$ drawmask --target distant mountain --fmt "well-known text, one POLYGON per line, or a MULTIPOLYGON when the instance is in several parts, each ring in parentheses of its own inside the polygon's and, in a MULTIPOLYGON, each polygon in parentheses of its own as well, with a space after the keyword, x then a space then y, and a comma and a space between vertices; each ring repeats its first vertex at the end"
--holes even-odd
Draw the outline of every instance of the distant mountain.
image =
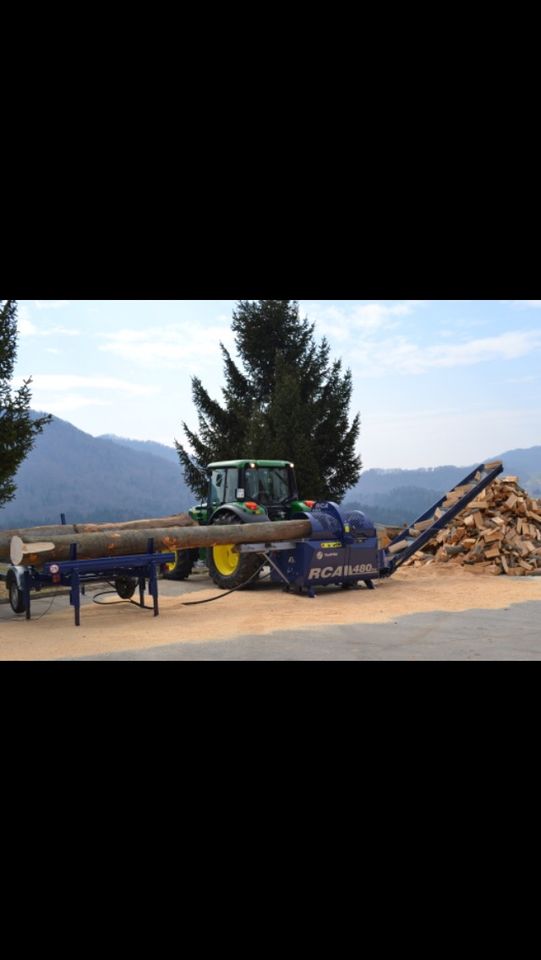
MULTIPOLYGON (((20 468, 16 481, 18 489, 15 501, 0 509, 0 529, 60 522, 60 513, 65 513, 68 522, 95 521, 120 521, 161 516, 185 511, 197 500, 184 483, 176 449, 151 441, 137 441, 110 435, 95 438, 56 417, 37 440, 34 450, 20 468)), ((392 525, 408 524, 421 515, 446 492, 478 465, 463 467, 447 466, 415 470, 367 470, 357 485, 345 496, 344 506, 364 510, 374 521, 392 525)), ((506 474, 517 475, 522 486, 535 496, 541 497, 541 445, 525 450, 518 449, 486 458, 503 460, 506 474)))
POLYGON ((175 448, 153 441, 141 441, 120 437, 113 434, 108 434, 98 437, 98 439, 108 440, 125 447, 141 453, 149 454, 160 457, 176 465, 180 470, 180 463, 178 454, 175 448))
POLYGON ((366 513, 374 522, 391 526, 405 526, 423 515, 435 503, 441 499, 444 492, 416 487, 398 487, 388 492, 375 496, 369 501, 356 495, 347 494, 343 506, 343 510, 360 510, 366 513))
POLYGON ((457 484, 473 468, 465 467, 461 468, 450 466, 444 466, 431 469, 405 470, 397 469, 380 469, 374 468, 363 473, 359 482, 356 487, 349 491, 347 498, 360 498, 366 503, 377 503, 380 498, 387 495, 400 488, 427 490, 443 493, 457 484))
MULTIPOLYGON (((407 524, 418 518, 445 493, 455 486, 479 464, 478 463, 463 467, 447 466, 416 470, 386 469, 372 469, 365 472, 356 487, 349 491, 345 499, 345 506, 364 510, 376 522, 398 525, 407 524)), ((487 462, 495 460, 503 460, 505 474, 518 476, 520 484, 534 496, 541 497, 541 445, 524 450, 518 449, 485 458, 487 462)))
POLYGON ((0 529, 4 529, 60 522, 60 514, 65 513, 68 522, 96 521, 122 521, 163 516, 186 511, 196 500, 184 483, 178 459, 168 462, 168 458, 125 446, 107 439, 95 438, 56 417, 37 440, 33 450, 18 472, 16 499, 0 510, 0 529))
MULTIPOLYGON (((372 469, 365 472, 356 487, 349 492, 348 496, 362 496, 365 502, 371 502, 380 495, 399 487, 415 487, 447 492, 479 464, 475 463, 464 467, 449 466, 412 470, 390 469, 372 469)), ((514 450, 488 457, 485 461, 503 460, 505 474, 518 475, 522 486, 533 493, 541 487, 541 445, 524 450, 514 450)))
POLYGON ((503 460, 506 474, 515 475, 519 477, 520 483, 524 488, 537 497, 541 496, 541 445, 526 449, 516 449, 502 454, 494 458, 503 460))

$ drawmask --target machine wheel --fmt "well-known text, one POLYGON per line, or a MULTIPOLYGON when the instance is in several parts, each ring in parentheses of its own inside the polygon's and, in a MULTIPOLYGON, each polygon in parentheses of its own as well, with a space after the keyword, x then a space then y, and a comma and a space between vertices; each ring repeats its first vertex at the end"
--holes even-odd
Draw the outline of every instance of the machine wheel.
POLYGON ((164 579, 182 581, 188 579, 192 571, 194 564, 198 557, 198 551, 194 550, 182 550, 175 554, 176 559, 174 563, 165 565, 164 579))
POLYGON ((135 578, 119 576, 115 580, 115 587, 119 597, 123 600, 131 600, 137 588, 138 582, 135 578))
POLYGON ((25 612, 26 608, 25 609, 24 595, 18 585, 17 580, 14 574, 10 572, 6 579, 6 584, 9 595, 9 599, 12 610, 16 614, 21 614, 25 612))
MULTIPOLYGON (((256 573, 262 562, 261 556, 256 554, 241 554, 236 551, 233 545, 211 547, 208 552, 208 564, 210 576, 219 588, 229 590, 246 586, 248 582, 256 573)), ((238 517, 232 514, 223 514, 214 522, 219 525, 225 525, 238 524, 242 522, 238 517)))

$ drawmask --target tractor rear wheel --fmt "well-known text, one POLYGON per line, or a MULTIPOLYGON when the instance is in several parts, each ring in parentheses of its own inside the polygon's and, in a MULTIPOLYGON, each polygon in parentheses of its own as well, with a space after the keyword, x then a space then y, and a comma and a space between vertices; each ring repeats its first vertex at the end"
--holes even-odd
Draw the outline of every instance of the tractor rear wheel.
MULTIPOLYGON (((255 575, 262 564, 262 557, 257 554, 240 554, 234 545, 224 545, 210 548, 208 552, 208 564, 210 576, 220 589, 228 590, 246 587, 249 581, 257 579, 255 575)), ((232 514, 222 514, 214 522, 220 525, 228 525, 241 523, 238 517, 232 514)))

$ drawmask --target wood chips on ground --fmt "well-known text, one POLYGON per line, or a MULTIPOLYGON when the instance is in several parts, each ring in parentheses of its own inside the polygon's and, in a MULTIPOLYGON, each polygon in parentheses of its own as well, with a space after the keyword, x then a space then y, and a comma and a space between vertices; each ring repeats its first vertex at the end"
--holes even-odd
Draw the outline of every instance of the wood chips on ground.
POLYGON ((38 616, 47 608, 45 600, 34 604, 32 622, 12 615, 9 607, 0 606, 0 660, 47 660, 140 650, 172 644, 190 644, 206 641, 218 642, 250 634, 265 636, 275 631, 308 629, 328 625, 393 622, 414 613, 436 611, 458 612, 473 609, 503 609, 511 605, 541 600, 541 579, 499 577, 483 574, 474 576, 464 567, 433 564, 427 567, 402 569, 391 579, 378 582, 374 592, 363 587, 348 591, 330 587, 319 590, 316 600, 285 593, 278 584, 261 583, 257 588, 225 596, 203 577, 194 593, 187 593, 184 584, 174 585, 179 595, 160 597, 161 614, 158 619, 130 604, 98 606, 87 598, 82 604, 82 627, 75 629, 71 607, 54 608, 39 620, 38 616), (182 604, 219 596, 221 600, 202 606, 186 606, 182 604))

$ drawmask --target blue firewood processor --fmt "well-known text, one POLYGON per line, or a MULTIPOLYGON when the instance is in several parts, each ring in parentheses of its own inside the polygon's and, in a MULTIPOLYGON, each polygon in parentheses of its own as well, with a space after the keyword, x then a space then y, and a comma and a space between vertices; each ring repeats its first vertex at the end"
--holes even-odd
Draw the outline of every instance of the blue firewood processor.
POLYGON ((309 597, 314 598, 318 587, 336 585, 346 588, 362 582, 369 589, 374 589, 374 580, 389 577, 456 517, 470 503, 503 472, 503 464, 498 462, 482 464, 397 537, 386 548, 380 548, 375 525, 360 510, 343 514, 337 505, 331 502, 316 503, 310 513, 297 513, 292 519, 308 519, 313 527, 310 539, 283 543, 241 545, 237 548, 240 553, 256 553, 265 557, 271 569, 271 580, 285 584, 287 588, 301 594, 306 590, 309 597))

